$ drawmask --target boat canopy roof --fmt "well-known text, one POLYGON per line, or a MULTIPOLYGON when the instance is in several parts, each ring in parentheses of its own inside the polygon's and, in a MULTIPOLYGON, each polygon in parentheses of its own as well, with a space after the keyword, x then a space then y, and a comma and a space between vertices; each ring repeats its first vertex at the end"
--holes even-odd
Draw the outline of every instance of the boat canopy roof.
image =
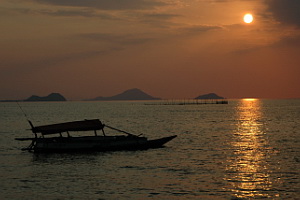
POLYGON ((100 130, 104 128, 104 126, 99 119, 94 119, 90 120, 76 121, 63 123, 55 124, 40 126, 33 127, 32 130, 33 133, 40 133, 44 135, 50 134, 54 134, 59 133, 71 131, 85 131, 96 130, 100 130))

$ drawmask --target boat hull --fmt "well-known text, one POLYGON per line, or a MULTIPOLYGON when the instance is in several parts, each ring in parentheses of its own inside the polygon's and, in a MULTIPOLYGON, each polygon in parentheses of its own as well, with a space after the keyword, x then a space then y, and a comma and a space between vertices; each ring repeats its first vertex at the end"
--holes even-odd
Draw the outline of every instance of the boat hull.
POLYGON ((39 138, 35 139, 34 143, 32 150, 37 153, 42 152, 46 153, 55 152, 80 152, 103 151, 109 151, 132 150, 145 150, 151 148, 158 148, 163 147, 163 145, 171 140, 177 136, 171 136, 153 140, 148 140, 144 137, 126 136, 88 136, 86 137, 63 137, 43 138, 39 138))

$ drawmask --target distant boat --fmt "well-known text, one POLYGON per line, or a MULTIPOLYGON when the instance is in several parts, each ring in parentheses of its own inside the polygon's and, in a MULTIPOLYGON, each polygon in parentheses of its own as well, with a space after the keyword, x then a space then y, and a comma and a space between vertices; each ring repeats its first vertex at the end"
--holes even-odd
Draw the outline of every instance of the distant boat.
POLYGON ((159 148, 163 146, 163 145, 178 136, 175 135, 158 139, 149 140, 145 137, 137 136, 132 134, 104 124, 98 119, 94 119, 90 120, 86 120, 67 122, 63 123, 46 125, 42 126, 35 126, 29 121, 32 129, 31 129, 35 136, 34 138, 16 138, 16 140, 24 141, 31 140, 31 144, 27 148, 21 149, 24 150, 32 151, 36 153, 41 152, 76 152, 99 151, 106 151, 129 150, 144 150, 152 148, 159 148), (69 132, 77 132, 79 131, 93 131, 95 135, 91 136, 86 136, 72 137, 69 132), (119 132, 125 133, 127 135, 121 135, 107 136, 104 131, 104 127, 112 129, 119 132), (102 135, 98 135, 97 131, 102 131, 102 135), (59 134, 53 137, 49 137, 49 135, 53 135, 55 134, 59 134))

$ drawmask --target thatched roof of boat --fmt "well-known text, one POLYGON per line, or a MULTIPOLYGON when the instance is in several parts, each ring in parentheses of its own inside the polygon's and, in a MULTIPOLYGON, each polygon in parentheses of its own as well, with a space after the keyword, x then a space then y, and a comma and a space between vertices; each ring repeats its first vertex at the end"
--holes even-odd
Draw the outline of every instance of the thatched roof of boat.
POLYGON ((42 133, 43 135, 59 133, 71 131, 82 131, 99 130, 103 129, 104 126, 99 119, 94 119, 90 120, 76 121, 63 123, 55 124, 40 126, 33 127, 32 130, 33 133, 42 133))

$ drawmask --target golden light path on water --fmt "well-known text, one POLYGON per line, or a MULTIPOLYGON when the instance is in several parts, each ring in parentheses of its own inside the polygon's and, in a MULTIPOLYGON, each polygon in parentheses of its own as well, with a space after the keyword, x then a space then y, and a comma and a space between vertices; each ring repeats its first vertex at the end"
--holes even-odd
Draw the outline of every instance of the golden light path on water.
MULTIPOLYGON (((233 156, 228 160, 229 166, 227 166, 228 177, 226 179, 229 183, 229 189, 234 193, 237 198, 271 198, 266 191, 270 190, 272 187, 272 181, 270 177, 271 169, 269 169, 267 160, 269 145, 265 133, 262 121, 261 101, 257 99, 243 99, 236 108, 237 123, 236 127, 235 138, 232 142, 233 156)), ((276 195, 271 197, 276 198, 276 195)))

